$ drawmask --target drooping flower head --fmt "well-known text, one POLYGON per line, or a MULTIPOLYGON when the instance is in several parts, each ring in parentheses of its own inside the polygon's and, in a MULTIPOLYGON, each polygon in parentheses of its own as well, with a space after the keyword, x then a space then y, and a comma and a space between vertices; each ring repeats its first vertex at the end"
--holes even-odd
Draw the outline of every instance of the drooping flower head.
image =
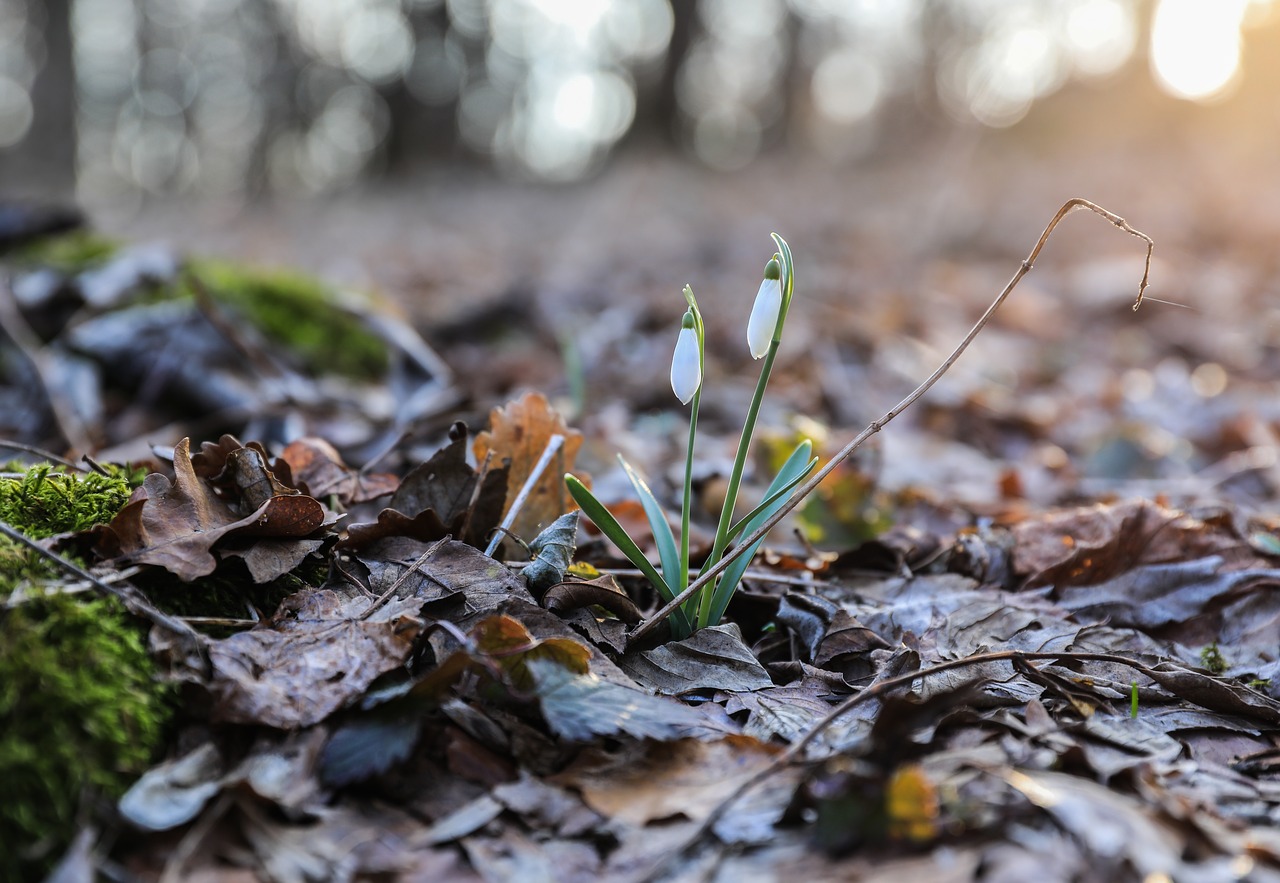
POLYGON ((689 308, 684 314, 682 324, 673 355, 671 370, 671 383, 673 391, 682 404, 688 404, 700 387, 702 379, 701 358, 700 346, 693 309, 689 308))
POLYGON ((776 331, 783 300, 780 264, 776 257, 769 260, 748 321, 747 338, 751 354, 754 359, 759 359, 767 353, 776 331))

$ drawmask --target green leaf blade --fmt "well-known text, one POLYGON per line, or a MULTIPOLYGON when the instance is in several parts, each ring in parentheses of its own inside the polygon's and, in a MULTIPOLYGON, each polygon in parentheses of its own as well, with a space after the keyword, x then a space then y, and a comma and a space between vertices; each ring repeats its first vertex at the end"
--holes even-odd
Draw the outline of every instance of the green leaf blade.
MULTIPOLYGON (((749 535, 757 529, 789 499, 785 488, 795 486, 813 467, 811 460, 812 444, 808 439, 799 444, 783 465, 765 493, 765 503, 757 507, 742 525, 742 532, 749 535)), ((715 625, 719 623, 734 592, 763 541, 762 537, 738 556, 725 570, 716 586, 712 599, 708 625, 715 625)))

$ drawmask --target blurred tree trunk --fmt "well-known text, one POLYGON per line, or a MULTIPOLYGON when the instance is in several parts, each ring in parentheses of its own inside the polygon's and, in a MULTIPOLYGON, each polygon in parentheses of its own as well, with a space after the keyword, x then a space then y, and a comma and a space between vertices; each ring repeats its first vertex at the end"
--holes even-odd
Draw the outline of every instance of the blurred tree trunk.
POLYGON ((642 81, 638 84, 635 120, 626 140, 631 142, 658 143, 668 146, 678 141, 679 109, 677 86, 679 72, 693 43, 697 29, 697 3, 692 0, 674 0, 671 4, 673 15, 673 30, 660 69, 648 82, 642 81))
POLYGON ((31 126, 25 138, 7 151, 0 162, 0 180, 8 194, 50 200, 68 200, 74 198, 76 161, 75 86, 70 19, 71 0, 33 0, 31 11, 38 22, 42 11, 45 21, 42 29, 46 52, 45 62, 34 82, 30 96, 34 112, 31 126))

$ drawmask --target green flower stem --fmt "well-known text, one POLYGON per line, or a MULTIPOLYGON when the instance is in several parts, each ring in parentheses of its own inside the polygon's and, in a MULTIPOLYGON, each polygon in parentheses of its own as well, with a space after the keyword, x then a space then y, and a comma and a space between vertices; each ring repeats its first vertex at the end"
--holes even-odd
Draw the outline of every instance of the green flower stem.
MULTIPOLYGON (((714 567, 720 560, 726 550, 742 476, 763 398, 779 346, 779 341, 776 336, 770 343, 745 420, 717 527, 711 554, 704 566, 704 570, 714 567)), ((715 582, 701 591, 698 605, 699 611, 697 627, 702 628, 709 626, 715 582)))
MULTIPOLYGON (((678 594, 686 589, 689 583, 690 533, 692 496, 692 481, 694 450, 701 393, 700 388, 695 394, 691 403, 683 492, 680 532, 680 562, 678 594)), ((687 616, 693 620, 698 602, 695 598, 690 600, 686 605, 687 616)))

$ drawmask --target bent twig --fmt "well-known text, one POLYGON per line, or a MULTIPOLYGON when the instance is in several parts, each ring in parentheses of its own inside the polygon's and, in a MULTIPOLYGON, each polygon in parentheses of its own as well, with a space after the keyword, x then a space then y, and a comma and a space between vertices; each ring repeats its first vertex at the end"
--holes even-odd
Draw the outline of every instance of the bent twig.
POLYGON ((1154 241, 1147 235, 1133 228, 1121 217, 1085 199, 1073 198, 1064 203, 1044 230, 1030 253, 1001 292, 982 315, 961 342, 931 375, 892 409, 871 424, 854 438, 798 489, 787 502, 755 531, 740 540, 735 550, 707 569, 683 591, 635 629, 629 636, 629 642, 639 641, 650 633, 675 610, 713 581, 743 552, 764 536, 819 486, 824 479, 868 439, 921 397, 947 372, 982 330, 1025 275, 1030 271, 1053 231, 1066 215, 1078 209, 1086 209, 1104 218, 1121 230, 1147 242, 1146 260, 1138 294, 1133 306, 1135 312, 1143 301, 1143 296, 1148 284, 1154 241))

